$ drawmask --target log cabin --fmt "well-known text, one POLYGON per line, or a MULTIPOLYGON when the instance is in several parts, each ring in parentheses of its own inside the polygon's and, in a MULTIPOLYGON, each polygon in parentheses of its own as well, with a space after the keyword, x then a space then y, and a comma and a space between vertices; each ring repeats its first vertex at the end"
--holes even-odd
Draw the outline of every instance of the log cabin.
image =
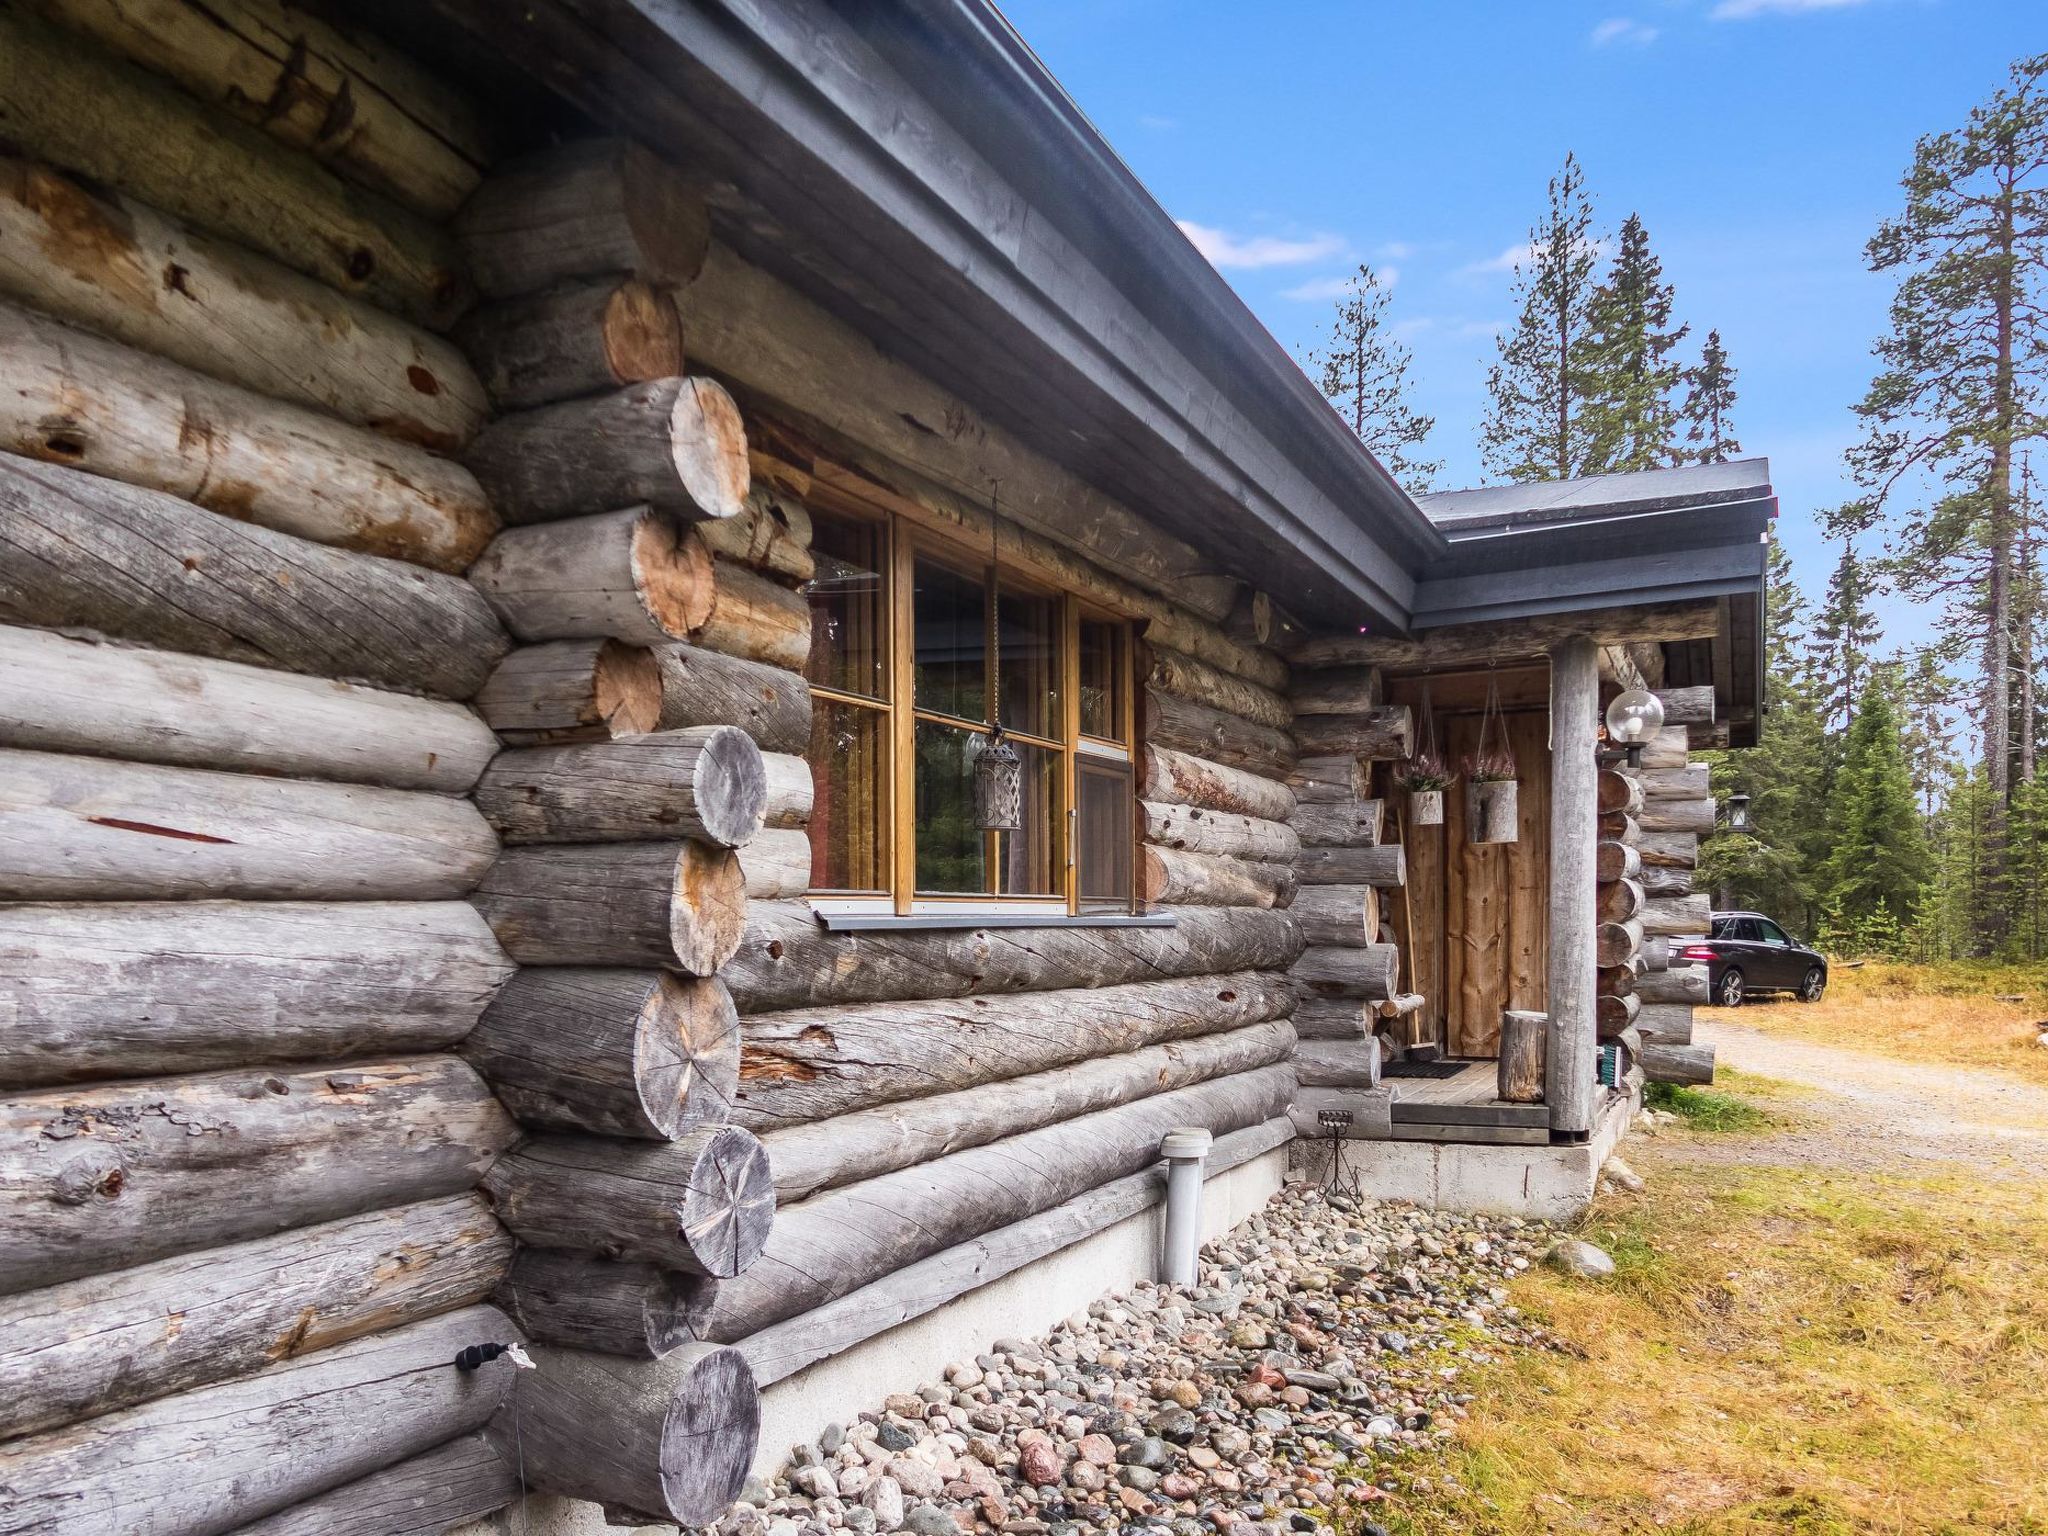
POLYGON ((207 1, 17 0, 0 22, 0 1533, 558 1533, 706 1524, 789 1442, 1156 1269, 1166 1133, 1208 1133, 1203 1231, 1222 1231, 1343 1142, 1371 1195, 1555 1214, 1582 1200, 1647 1077, 1710 1074, 1690 1030, 1705 978, 1669 959, 1707 916, 1690 874, 1714 808, 1689 747, 1749 745, 1759 718, 1763 543, 1775 505, 1763 461, 1411 499, 1359 444, 984 0, 837 8, 813 0, 207 1), (1601 739, 1602 708, 1624 689, 1656 692, 1667 724, 1631 765, 1601 739), (1512 766, 1417 788, 1422 755, 1512 766))

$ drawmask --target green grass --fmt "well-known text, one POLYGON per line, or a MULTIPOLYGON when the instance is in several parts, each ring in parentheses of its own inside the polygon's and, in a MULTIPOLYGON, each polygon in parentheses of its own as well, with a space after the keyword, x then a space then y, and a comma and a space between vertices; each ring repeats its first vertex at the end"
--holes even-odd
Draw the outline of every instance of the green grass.
POLYGON ((1774 1123, 1771 1116, 1747 1100, 1718 1090, 1653 1083, 1645 1091, 1645 1106, 1676 1114, 1694 1129, 1715 1133, 1752 1132, 1767 1128, 1774 1123))

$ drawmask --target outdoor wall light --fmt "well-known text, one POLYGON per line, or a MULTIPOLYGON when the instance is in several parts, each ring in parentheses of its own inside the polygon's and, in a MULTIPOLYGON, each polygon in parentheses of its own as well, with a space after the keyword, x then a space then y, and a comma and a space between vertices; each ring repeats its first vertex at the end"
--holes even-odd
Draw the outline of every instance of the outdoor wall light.
POLYGON ((1749 823, 1748 813, 1751 797, 1744 793, 1731 793, 1726 797, 1727 822, 1731 831, 1746 831, 1749 823))
POLYGON ((1606 708, 1605 721, 1610 741, 1626 749, 1628 766, 1640 767, 1643 747, 1658 735, 1664 721, 1664 708, 1660 699, 1646 689, 1632 688, 1618 694, 1606 708))

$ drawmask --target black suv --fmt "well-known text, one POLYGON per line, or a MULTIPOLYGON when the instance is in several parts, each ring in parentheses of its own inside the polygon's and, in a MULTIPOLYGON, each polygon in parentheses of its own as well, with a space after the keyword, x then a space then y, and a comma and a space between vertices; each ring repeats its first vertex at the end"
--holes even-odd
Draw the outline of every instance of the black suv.
POLYGON ((1709 940, 1687 944, 1677 957, 1685 963, 1703 963, 1708 966, 1710 995, 1715 1005, 1737 1007, 1750 995, 1788 992, 1804 1003, 1820 1001, 1827 985, 1827 960, 1822 954, 1791 939, 1775 921, 1754 911, 1712 912, 1709 940))

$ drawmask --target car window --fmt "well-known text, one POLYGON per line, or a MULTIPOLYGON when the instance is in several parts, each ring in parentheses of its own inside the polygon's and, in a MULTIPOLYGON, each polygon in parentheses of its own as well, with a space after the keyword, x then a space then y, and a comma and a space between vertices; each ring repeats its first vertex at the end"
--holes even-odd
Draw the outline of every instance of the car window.
POLYGON ((1757 919, 1757 924, 1760 930, 1763 942, 1781 945, 1789 945, 1791 941, 1780 927, 1768 919, 1757 919))
POLYGON ((1713 920, 1710 926, 1710 939, 1717 940, 1725 940, 1732 937, 1732 919, 1721 918, 1713 920))
POLYGON ((1757 920, 1753 918, 1734 919, 1729 937, 1737 941, 1756 942, 1760 940, 1757 920))

